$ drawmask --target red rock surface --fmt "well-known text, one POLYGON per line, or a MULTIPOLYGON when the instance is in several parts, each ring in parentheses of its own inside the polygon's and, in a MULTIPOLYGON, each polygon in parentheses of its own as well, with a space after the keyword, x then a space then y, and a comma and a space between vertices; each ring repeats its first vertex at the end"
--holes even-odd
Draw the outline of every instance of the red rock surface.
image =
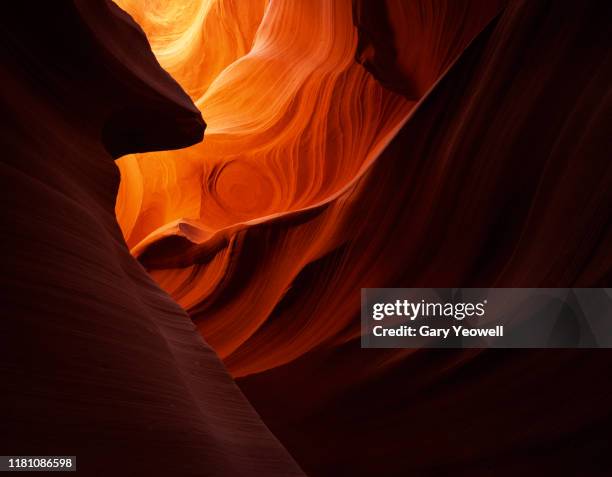
POLYGON ((186 313, 156 284, 129 253, 113 213, 120 175, 113 158, 125 153, 181 147, 200 141, 205 125, 192 101, 157 63, 140 28, 113 3, 98 0, 15 5, 3 13, 0 23, 2 66, 0 71, 2 114, 1 208, 2 268, 1 419, 0 442, 4 454, 29 455, 76 455, 79 475, 243 475, 275 476, 303 475, 296 464, 261 421, 209 346, 204 342, 186 313))
MULTIPOLYGON (((223 57, 226 65, 214 80, 197 78, 197 52, 209 53, 216 34, 207 21, 195 25, 198 37, 168 31, 176 22, 163 23, 163 8, 154 15, 137 0, 122 2, 143 24, 160 60, 187 89, 209 123, 208 141, 188 150, 154 155, 165 167, 152 170, 147 155, 125 158, 118 215, 131 248, 160 284, 185 307, 267 423, 310 475, 513 475, 522 468, 541 473, 594 474, 609 466, 603 445, 610 422, 611 358, 608 352, 572 351, 383 351, 358 349, 360 287, 606 286, 611 282, 610 223, 611 183, 609 125, 610 101, 610 8, 607 2, 365 1, 317 3, 270 2, 266 10, 249 11, 260 29, 226 36, 245 40, 222 44, 248 46, 223 57), (173 43, 192 46, 186 51, 172 48, 173 43), (348 55, 366 69, 344 61, 348 55)), ((207 9, 208 15, 234 25, 231 9, 207 9)))
POLYGON ((607 475, 612 472, 608 449, 612 394, 612 357, 607 350, 361 350, 358 342, 361 287, 608 287, 612 278, 611 230, 612 170, 610 163, 611 6, 610 2, 443 0, 328 1, 118 0, 144 29, 156 57, 187 94, 160 68, 134 22, 106 2, 43 3, 35 17, 24 11, 2 17, 2 164, 3 310, 3 437, 5 454, 77 453, 92 474, 109 475, 109 455, 128 466, 125 473, 231 475, 300 475, 292 456, 309 476, 607 475), (270 434, 226 372, 224 365, 282 445, 270 434), (198 336, 183 311, 158 285, 186 310, 211 349, 198 336))

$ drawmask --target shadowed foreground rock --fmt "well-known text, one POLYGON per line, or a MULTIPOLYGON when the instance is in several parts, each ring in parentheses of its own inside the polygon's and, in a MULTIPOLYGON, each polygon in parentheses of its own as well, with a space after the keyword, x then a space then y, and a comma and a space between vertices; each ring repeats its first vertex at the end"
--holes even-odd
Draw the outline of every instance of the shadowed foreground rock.
POLYGON ((112 2, 96 1, 41 2, 33 6, 15 4, 3 14, 0 25, 2 67, 0 71, 1 147, 0 179, 2 256, 1 293, 1 395, 0 443, 4 454, 31 455, 77 455, 77 471, 84 475, 218 475, 300 476, 302 472, 257 416, 215 354, 201 338, 185 312, 155 284, 128 252, 113 212, 120 175, 113 159, 128 152, 182 147, 202 140, 205 125, 197 109, 178 85, 159 67, 140 28, 112 2))

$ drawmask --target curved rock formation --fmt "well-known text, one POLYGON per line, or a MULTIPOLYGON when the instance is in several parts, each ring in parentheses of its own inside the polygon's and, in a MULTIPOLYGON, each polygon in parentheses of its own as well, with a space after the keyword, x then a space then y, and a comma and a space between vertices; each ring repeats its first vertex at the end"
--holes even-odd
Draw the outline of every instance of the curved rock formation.
MULTIPOLYGON (((378 191, 353 192, 408 115, 421 95, 500 9, 500 3, 472 1, 459 8, 443 2, 449 13, 425 12, 410 36, 404 39, 420 46, 420 55, 413 55, 405 71, 422 71, 414 95, 405 97, 387 90, 354 59, 358 58, 372 69, 374 60, 363 60, 365 50, 372 51, 379 42, 371 25, 353 26, 364 9, 369 20, 374 6, 353 5, 350 1, 272 2, 264 9, 248 9, 249 19, 233 14, 231 1, 202 2, 184 1, 182 10, 169 5, 153 11, 141 1, 120 1, 144 26, 161 63, 187 87, 208 122, 207 140, 185 151, 156 153, 154 161, 144 154, 121 159, 122 182, 117 207, 118 218, 133 254, 147 267, 156 281, 187 309, 201 331, 237 377, 291 361, 352 324, 358 282, 346 282, 342 293, 328 281, 337 279, 338 266, 319 283, 340 302, 350 300, 345 310, 334 308, 333 322, 325 312, 300 313, 290 321, 273 319, 300 277, 325 257, 335 256, 357 231, 378 191), (235 57, 212 82, 199 73, 196 50, 207 58, 215 41, 225 62, 235 57), (258 29, 225 28, 223 38, 210 24, 260 23, 258 29), (375 43, 368 47, 362 33, 371 30, 367 37, 375 43), (285 339, 299 332, 301 339, 285 339), (239 49, 234 45, 248 45, 251 49, 239 49), (456 25, 455 17, 466 19, 456 25)), ((396 3, 395 22, 412 17, 413 9, 403 10, 396 3)), ((361 263, 367 268, 368 256, 361 263)))
POLYGON ((185 307, 272 429, 311 475, 500 475, 513 475, 522 469, 570 474, 595 473, 606 467, 605 440, 610 421, 610 355, 592 352, 358 351, 360 287, 547 286, 603 286, 611 279, 610 230, 611 177, 608 125, 610 102, 610 7, 607 2, 365 1, 254 2, 245 15, 237 15, 230 0, 174 2, 151 12, 140 0, 120 1, 143 25, 162 64, 183 84, 209 124, 208 141, 184 151, 144 155, 121 159, 122 184, 116 213, 129 245, 157 282, 185 307), (198 59, 218 54, 216 75, 201 74, 198 59))
POLYGON ((201 141, 205 125, 196 106, 154 59, 144 34, 126 13, 109 1, 73 1, 14 4, 5 10, 0 21, 2 67, 0 71, 2 115, 0 192, 2 199, 2 324, 1 445, 6 455, 77 455, 77 470, 84 475, 303 475, 297 465, 260 420, 212 350, 203 341, 186 313, 156 284, 129 253, 113 213, 120 175, 113 158, 128 153, 181 147, 201 141))
MULTIPOLYGON (((402 475, 509 476, 517 474, 602 475, 612 471, 606 444, 612 417, 610 413, 612 356, 608 350, 369 350, 359 349, 359 287, 546 286, 609 286, 612 269, 610 215, 612 188, 609 127, 611 100, 610 5, 603 2, 586 5, 573 2, 513 2, 481 33, 410 113, 402 127, 355 185, 342 207, 332 203, 318 217, 339 209, 349 214, 335 221, 348 238, 346 244, 305 268, 267 322, 246 345, 229 357, 230 366, 251 355, 261 356, 262 343, 280 338, 282 322, 293 340, 304 341, 317 318, 328 319, 328 330, 344 318, 346 326, 297 359, 280 366, 245 376, 237 381, 268 424, 310 475, 402 475), (325 445, 311 445, 320 435, 337 444, 332 455, 325 445)), ((367 67, 388 82, 403 84, 398 64, 388 70, 384 61, 367 67)))

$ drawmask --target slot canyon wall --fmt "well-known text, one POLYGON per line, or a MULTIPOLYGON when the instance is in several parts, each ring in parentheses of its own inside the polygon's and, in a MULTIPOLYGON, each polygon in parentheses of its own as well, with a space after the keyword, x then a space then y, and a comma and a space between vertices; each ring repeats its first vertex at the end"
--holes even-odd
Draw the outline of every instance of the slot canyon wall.
POLYGON ((2 252, 0 350, 0 446, 6 455, 76 455, 76 469, 80 475, 214 475, 303 476, 297 464, 259 418, 211 348, 206 345, 185 312, 159 287, 129 253, 114 213, 120 177, 114 158, 129 153, 181 147, 201 141, 205 125, 200 113, 178 84, 159 66, 141 29, 112 2, 86 0, 37 3, 35 16, 30 4, 14 5, 3 13, 0 23, 2 65, 0 83, 2 157, 0 175, 2 252))
POLYGON ((612 470, 607 450, 612 417, 612 356, 608 350, 381 350, 360 348, 360 288, 369 287, 608 287, 612 278, 611 54, 612 4, 604 1, 436 0, 67 0, 30 5, 16 4, 1 18, 2 193, 2 399, 1 442, 6 454, 78 454, 78 469, 88 475, 164 475, 359 476, 515 475, 519 472, 564 475, 608 475, 612 470))
POLYGON ((122 183, 116 212, 130 249, 154 277, 187 311, 260 414, 309 475, 448 475, 511 475, 528 465, 534 470, 579 473, 606 465, 601 441, 610 422, 611 356, 604 351, 455 351, 363 350, 359 349, 359 291, 361 287, 546 286, 603 286, 610 283, 610 207, 612 191, 609 136, 610 98, 610 7, 605 2, 369 1, 248 2, 196 1, 151 4, 136 0, 118 1, 142 25, 160 62, 187 91, 209 124, 205 141, 186 150, 135 155, 121 159, 122 183))

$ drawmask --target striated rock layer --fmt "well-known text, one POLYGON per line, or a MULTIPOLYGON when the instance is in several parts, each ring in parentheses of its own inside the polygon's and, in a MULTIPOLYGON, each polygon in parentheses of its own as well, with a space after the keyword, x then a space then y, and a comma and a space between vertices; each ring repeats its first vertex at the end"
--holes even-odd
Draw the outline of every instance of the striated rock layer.
POLYGON ((610 283, 612 267, 610 217, 612 179, 609 132, 611 72, 609 2, 373 1, 252 2, 242 11, 230 0, 157 3, 154 7, 140 0, 119 1, 143 25, 159 61, 185 87, 209 124, 207 141, 186 150, 129 156, 120 161, 122 180, 116 215, 132 251, 165 289, 187 309, 203 335, 217 351, 265 420, 310 475, 512 475, 525 469, 573 475, 605 473, 610 467, 605 451, 610 415, 612 357, 607 352, 577 351, 534 352, 359 350, 359 288, 364 287, 606 286, 610 283), (214 57, 215 70, 205 71, 200 62, 214 57))
POLYGON ((470 2, 458 10, 465 19, 457 27, 453 7, 433 36, 426 22, 413 32, 414 42, 428 47, 419 58, 427 58, 427 74, 423 74, 419 91, 404 97, 385 88, 354 59, 367 63, 364 42, 354 24, 353 6, 350 1, 271 2, 256 9, 257 1, 238 15, 233 1, 176 2, 154 6, 138 0, 124 0, 120 2, 143 26, 162 65, 183 84, 208 121, 207 141, 183 151, 128 156, 120 161, 122 179, 116 214, 132 251, 148 269, 156 281, 187 309, 203 334, 228 365, 233 374, 239 376, 264 370, 293 360, 351 324, 356 303, 354 283, 347 283, 342 292, 327 285, 335 280, 335 271, 325 274, 320 284, 339 301, 350 299, 350 314, 336 308, 331 321, 325 312, 302 314, 289 322, 270 320, 297 277, 311 264, 343 247, 354 233, 349 217, 363 206, 351 192, 414 106, 416 100, 438 77, 479 30, 500 10, 499 2, 470 2), (219 71, 212 81, 199 64, 217 51, 219 71), (452 27, 459 32, 445 37, 438 31, 452 27))
MULTIPOLYGON (((318 317, 333 323, 346 319, 347 327, 324 338, 318 347, 289 363, 243 377, 238 382, 268 424, 310 475, 497 475, 606 475, 612 471, 607 445, 612 417, 612 356, 608 350, 361 350, 358 341, 359 286, 429 287, 482 286, 609 286, 612 278, 611 231, 612 178, 610 124, 612 74, 610 4, 606 2, 513 2, 481 33, 414 108, 393 138, 347 194, 341 228, 348 238, 344 245, 305 268, 268 321, 249 342, 258 344, 281 334, 279 323, 303 323, 299 328, 287 327, 294 341, 304 340, 303 332, 318 317), (326 443, 313 444, 323 434, 326 443)), ((401 84, 412 69, 375 53, 386 46, 384 27, 380 37, 364 38, 363 51, 372 51, 365 65, 388 84, 401 84)), ((230 363, 259 352, 245 346, 229 358, 230 363)), ((318 217, 342 208, 332 200, 318 217)), ((376 35, 376 24, 368 23, 359 27, 376 35)), ((403 23, 397 15, 390 17, 397 26, 403 23)))
POLYGON ((186 313, 156 284, 129 253, 113 213, 120 175, 113 159, 123 154, 181 147, 201 141, 205 124, 191 100, 156 61, 143 33, 127 14, 109 1, 73 1, 14 4, 4 11, 0 24, 2 66, 0 73, 2 114, 0 178, 2 251, 1 394, 0 444, 5 455, 76 455, 80 475, 246 475, 275 476, 302 475, 298 466, 261 421, 209 346, 204 342, 186 313))

